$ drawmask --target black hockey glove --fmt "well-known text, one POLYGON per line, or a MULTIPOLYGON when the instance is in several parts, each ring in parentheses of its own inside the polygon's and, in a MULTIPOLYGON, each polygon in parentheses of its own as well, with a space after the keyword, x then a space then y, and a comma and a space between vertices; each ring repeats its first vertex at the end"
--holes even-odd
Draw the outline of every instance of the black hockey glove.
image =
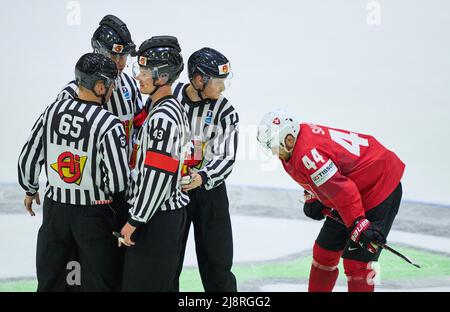
POLYGON ((361 217, 354 222, 354 226, 350 230, 350 239, 354 242, 362 247, 367 249, 370 253, 376 253, 378 249, 378 245, 383 245, 386 243, 386 239, 380 228, 375 224, 371 222, 365 218, 361 217))
POLYGON ((317 220, 321 220, 325 217, 322 211, 326 207, 311 194, 309 193, 305 190, 304 192, 304 196, 305 202, 303 207, 303 211, 306 216, 312 219, 317 220))

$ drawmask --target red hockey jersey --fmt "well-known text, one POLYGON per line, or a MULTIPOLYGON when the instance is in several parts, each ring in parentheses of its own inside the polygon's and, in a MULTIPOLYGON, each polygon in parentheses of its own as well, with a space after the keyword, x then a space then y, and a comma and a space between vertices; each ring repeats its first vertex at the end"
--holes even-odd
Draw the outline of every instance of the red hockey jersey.
POLYGON ((372 136, 313 124, 305 124, 301 123, 300 129, 291 158, 286 162, 282 160, 283 167, 292 178, 304 188, 315 195, 324 205, 336 209, 347 226, 351 226, 356 218, 365 216, 365 212, 375 207, 387 198, 398 185, 403 174, 405 165, 394 153, 387 149, 372 136))

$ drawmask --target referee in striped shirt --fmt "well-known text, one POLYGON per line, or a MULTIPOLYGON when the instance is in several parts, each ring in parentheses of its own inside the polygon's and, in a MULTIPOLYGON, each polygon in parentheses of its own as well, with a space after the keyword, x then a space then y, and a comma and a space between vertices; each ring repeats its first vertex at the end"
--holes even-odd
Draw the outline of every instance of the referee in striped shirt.
MULTIPOLYGON (((135 80, 126 73, 124 71, 130 56, 134 56, 135 52, 135 45, 132 40, 131 35, 125 23, 117 17, 113 15, 106 15, 100 22, 91 39, 91 45, 95 53, 103 54, 115 62, 119 73, 116 83, 116 87, 113 92, 109 100, 102 106, 107 110, 119 118, 123 124, 126 134, 130 159, 132 151, 132 139, 136 134, 143 121, 143 104, 142 97, 135 80)), ((58 95, 57 99, 72 99, 78 95, 78 86, 75 79, 66 85, 58 95)))
POLYGON ((202 281, 205 291, 223 292, 232 292, 237 290, 235 275, 231 271, 233 259, 233 242, 228 199, 225 181, 232 171, 235 160, 238 142, 238 126, 239 120, 238 113, 222 94, 228 85, 232 75, 228 59, 222 53, 210 48, 203 48, 193 53, 190 57, 188 63, 189 84, 179 84, 175 87, 174 94, 186 109, 191 128, 191 136, 194 148, 191 159, 185 162, 188 166, 192 180, 190 184, 183 186, 183 190, 188 191, 190 202, 187 207, 188 219, 183 241, 182 256, 174 286, 175 291, 179 288, 178 281, 182 268, 184 254, 191 221, 193 223, 198 264, 202 281))
POLYGON ((148 115, 137 137, 137 153, 136 166, 132 171, 127 196, 130 207, 128 221, 120 232, 124 236, 118 240, 130 247, 126 250, 123 278, 123 291, 167 291, 171 290, 180 258, 180 250, 186 217, 185 207, 189 200, 187 194, 181 191, 181 172, 189 136, 189 127, 185 111, 172 94, 171 85, 179 76, 184 66, 177 38, 170 36, 155 36, 143 42, 138 50, 138 62, 133 67, 133 74, 139 82, 141 92, 150 96, 152 105, 148 115))
POLYGON ((82 272, 74 272, 81 280, 80 288, 84 291, 116 291, 120 289, 121 275, 121 265, 116 240, 111 234, 115 228, 117 209, 126 207, 125 194, 129 173, 126 138, 120 119, 100 107, 110 99, 117 75, 116 65, 108 58, 100 54, 88 53, 81 57, 75 66, 75 77, 80 88, 78 98, 58 100, 48 106, 32 128, 31 135, 22 150, 18 162, 19 183, 26 192, 24 203, 29 213, 33 216, 32 203, 40 204, 39 193, 39 173, 44 165, 47 181, 43 212, 43 222, 38 233, 36 263, 37 269, 38 291, 71 291, 77 285, 76 278, 70 283, 67 268, 73 254, 77 254, 82 272))

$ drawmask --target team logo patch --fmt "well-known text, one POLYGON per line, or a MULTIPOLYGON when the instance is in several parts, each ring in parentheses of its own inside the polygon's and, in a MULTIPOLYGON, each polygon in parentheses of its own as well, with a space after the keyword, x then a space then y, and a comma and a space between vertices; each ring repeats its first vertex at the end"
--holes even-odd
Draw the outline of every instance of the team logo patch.
POLYGON ((337 168, 335 164, 329 159, 324 165, 315 172, 312 174, 310 176, 312 180, 318 188, 320 186, 329 180, 337 172, 337 168))
POLYGON ((81 185, 82 176, 85 165, 88 156, 83 156, 75 155, 70 152, 64 152, 59 155, 56 163, 50 164, 51 168, 55 170, 63 181, 70 184, 74 183, 78 185, 81 185))
POLYGON ((207 113, 207 114, 205 118, 205 124, 210 125, 212 123, 212 119, 213 111, 209 110, 207 113))
POLYGON ((273 120, 273 124, 278 125, 280 124, 280 119, 277 117, 276 116, 273 120))
POLYGON ((225 74, 229 73, 230 68, 230 64, 228 61, 228 63, 220 65, 218 65, 219 74, 221 75, 225 75, 225 74))
POLYGON ((113 52, 118 53, 122 53, 124 48, 124 46, 119 44, 113 44, 113 49, 112 47, 113 52))
POLYGON ((130 100, 131 96, 130 97, 130 93, 127 87, 125 86, 123 86, 122 89, 122 93, 124 97, 126 100, 130 100))
POLYGON ((140 56, 139 59, 138 63, 143 66, 146 66, 147 64, 147 58, 142 56, 140 56))

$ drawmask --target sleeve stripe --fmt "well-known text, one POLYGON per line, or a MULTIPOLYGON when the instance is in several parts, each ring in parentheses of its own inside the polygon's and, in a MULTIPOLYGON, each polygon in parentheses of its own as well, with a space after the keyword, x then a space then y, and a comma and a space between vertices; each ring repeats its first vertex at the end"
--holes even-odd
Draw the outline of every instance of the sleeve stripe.
POLYGON ((169 156, 159 153, 151 151, 147 151, 145 161, 145 165, 149 167, 153 167, 173 174, 177 172, 179 164, 179 161, 169 156))

